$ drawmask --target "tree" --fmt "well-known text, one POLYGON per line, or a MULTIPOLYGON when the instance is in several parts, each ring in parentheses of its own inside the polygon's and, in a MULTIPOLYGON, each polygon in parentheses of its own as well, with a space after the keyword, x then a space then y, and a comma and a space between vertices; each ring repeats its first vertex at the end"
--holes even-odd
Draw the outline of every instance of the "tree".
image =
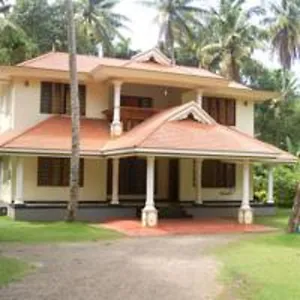
POLYGON ((117 37, 123 39, 122 35, 120 33, 120 29, 125 28, 125 24, 128 20, 125 16, 113 12, 113 9, 120 0, 79 0, 77 6, 76 11, 76 15, 77 23, 80 25, 81 29, 94 45, 101 43, 106 54, 113 54, 113 40, 117 37))
POLYGON ((293 62, 300 57, 300 0, 281 0, 280 4, 276 3, 271 3, 270 8, 271 13, 272 12, 273 16, 264 19, 264 24, 269 26, 268 30, 273 52, 277 54, 280 62, 283 68, 287 70, 290 70, 293 62))
POLYGON ((247 10, 243 7, 245 0, 221 0, 219 9, 211 8, 209 26, 211 35, 207 42, 209 43, 203 46, 201 43, 198 52, 200 57, 200 61, 204 62, 213 69, 217 66, 221 74, 229 79, 241 82, 241 78, 240 73, 242 64, 244 59, 248 59, 256 49, 260 47, 260 42, 263 36, 263 32, 255 25, 251 21, 251 16, 261 14, 265 11, 259 7, 254 7, 247 10))
POLYGON ((115 45, 114 48, 113 57, 124 59, 129 59, 133 56, 139 52, 140 51, 133 50, 131 47, 131 40, 129 39, 124 39, 126 40, 122 40, 115 45))
POLYGON ((300 223, 300 184, 298 184, 294 201, 293 209, 290 215, 290 217, 288 223, 288 232, 291 233, 295 232, 298 230, 300 223))
POLYGON ((8 12, 11 6, 10 4, 7 4, 5 0, 0 0, 0 14, 2 14, 8 12))
POLYGON ((167 52, 170 56, 174 64, 175 62, 175 42, 178 41, 181 35, 185 35, 191 38, 193 34, 190 26, 197 24, 198 26, 202 26, 202 24, 199 20, 198 16, 204 16, 207 12, 206 10, 201 8, 197 7, 191 5, 194 0, 140 0, 141 3, 149 7, 156 9, 158 13, 154 20, 159 26, 158 46, 162 46, 167 52))
POLYGON ((0 21, 0 63, 9 65, 14 64, 31 57, 35 50, 35 47, 30 38, 26 34, 23 29, 10 18, 10 13, 11 5, 6 2, 2 0, 0 3, 0 21))
POLYGON ((77 205, 79 197, 79 176, 80 154, 80 137, 79 133, 80 129, 80 109, 78 93, 77 63, 76 62, 76 41, 75 26, 73 10, 73 5, 72 0, 66 0, 67 9, 68 17, 68 32, 69 54, 69 61, 71 96, 71 108, 72 130, 72 149, 71 153, 70 174, 70 197, 67 210, 67 215, 66 220, 70 222, 74 221, 76 216, 77 205))

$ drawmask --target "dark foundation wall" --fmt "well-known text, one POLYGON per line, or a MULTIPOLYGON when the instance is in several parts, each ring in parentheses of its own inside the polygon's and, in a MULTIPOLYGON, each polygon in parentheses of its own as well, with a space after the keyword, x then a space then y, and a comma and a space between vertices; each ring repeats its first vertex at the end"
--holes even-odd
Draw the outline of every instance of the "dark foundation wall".
MULTIPOLYGON (((23 221, 61 221, 65 219, 66 211, 66 207, 60 206, 31 206, 31 207, 24 205, 12 205, 8 207, 8 216, 14 220, 23 221)), ((87 222, 104 222, 112 219, 129 218, 135 218, 137 213, 135 207, 109 207, 92 206, 88 207, 79 207, 77 213, 77 220, 87 222)))
MULTIPOLYGON (((138 213, 143 206, 144 205, 132 205, 124 206, 120 205, 116 206, 104 205, 101 206, 97 205, 91 205, 87 206, 82 206, 78 208, 77 217, 78 221, 95 222, 103 222, 114 219, 132 219, 137 217, 138 213)), ((24 221, 60 221, 64 220, 66 213, 66 205, 28 205, 12 205, 8 206, 8 216, 15 220, 24 221)), ((237 218, 239 209, 239 204, 233 203, 230 205, 226 204, 226 205, 219 204, 211 206, 206 204, 200 205, 188 204, 186 203, 182 208, 188 215, 196 219, 198 218, 215 217, 232 217, 237 218)), ((275 207, 271 205, 261 205, 253 204, 252 206, 255 216, 259 216, 274 215, 276 211, 275 207)), ((164 205, 157 205, 158 213, 160 213, 160 209, 168 208, 170 204, 164 205)))

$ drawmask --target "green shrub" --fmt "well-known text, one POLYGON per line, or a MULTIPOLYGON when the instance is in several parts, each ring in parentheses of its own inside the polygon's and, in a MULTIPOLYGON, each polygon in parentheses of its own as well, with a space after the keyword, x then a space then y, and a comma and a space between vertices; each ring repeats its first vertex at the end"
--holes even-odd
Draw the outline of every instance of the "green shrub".
MULTIPOLYGON (((297 183, 300 182, 300 162, 292 166, 276 166, 274 169, 274 198, 275 202, 278 206, 285 207, 291 207, 293 204, 297 183)), ((266 202, 267 198, 268 172, 267 167, 261 164, 257 164, 254 168, 254 199, 260 202, 266 202)))

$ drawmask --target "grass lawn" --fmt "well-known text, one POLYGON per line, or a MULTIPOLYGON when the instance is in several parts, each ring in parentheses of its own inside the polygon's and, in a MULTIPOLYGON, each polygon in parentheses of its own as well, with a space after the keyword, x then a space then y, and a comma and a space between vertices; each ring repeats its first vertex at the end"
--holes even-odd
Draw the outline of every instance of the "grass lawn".
MULTIPOLYGON (((270 300, 280 300, 285 299, 292 300, 300 299, 300 234, 287 234, 282 231, 279 233, 263 234, 253 237, 246 237, 246 239, 236 243, 233 243, 225 248, 218 250, 217 255, 224 264, 222 278, 231 291, 241 299, 270 300)), ((289 211, 287 210, 280 210, 277 216, 271 217, 258 218, 255 222, 277 227, 282 229, 286 227, 289 211)), ((228 299, 225 296, 220 299, 228 299)))
POLYGON ((0 287, 12 281, 19 279, 24 275, 25 275, 27 271, 31 268, 29 265, 22 261, 16 259, 0 256, 0 287))
POLYGON ((47 242, 63 242, 86 241, 92 241, 117 238, 122 236, 121 234, 114 231, 98 227, 93 227, 85 223, 73 223, 71 224, 63 222, 43 223, 45 222, 22 222, 14 221, 6 217, 0 217, 0 242, 40 243, 47 242))

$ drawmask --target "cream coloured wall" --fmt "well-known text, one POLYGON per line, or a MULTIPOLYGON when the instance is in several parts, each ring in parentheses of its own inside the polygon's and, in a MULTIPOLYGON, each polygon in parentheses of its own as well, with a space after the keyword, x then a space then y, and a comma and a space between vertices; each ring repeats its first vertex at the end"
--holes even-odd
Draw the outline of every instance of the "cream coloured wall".
POLYGON ((46 114, 40 114, 40 83, 38 80, 14 79, 12 89, 12 114, 13 112, 12 127, 15 129, 22 129, 41 121, 49 116, 46 114))
MULTIPOLYGON (((202 188, 202 197, 204 201, 215 200, 242 200, 242 188, 243 184, 242 180, 243 172, 242 174, 243 169, 241 164, 236 164, 236 184, 235 188, 202 188)), ((180 183, 179 192, 181 201, 194 201, 196 198, 196 190, 193 184, 193 159, 180 159, 180 169, 179 173, 180 179, 180 183)), ((251 188, 250 198, 254 196, 251 188)), ((252 179, 249 185, 252 186, 252 179)))
POLYGON ((160 86, 162 87, 152 85, 134 84, 128 83, 124 83, 122 86, 121 94, 125 96, 130 96, 149 97, 153 99, 153 106, 156 108, 166 108, 172 106, 180 105, 181 101, 181 97, 182 89, 175 88, 171 88, 160 86))
MULTIPOLYGON (((237 98, 236 103, 236 128, 252 136, 254 135, 254 105, 253 101, 249 101, 239 100, 237 98)), ((194 91, 188 91, 190 92, 183 93, 182 96, 182 103, 186 103, 190 101, 192 101, 196 99, 196 92, 194 91)))
POLYGON ((107 109, 108 109, 109 105, 110 93, 110 88, 108 83, 88 83, 86 86, 86 117, 91 118, 99 118, 104 119, 105 117, 102 112, 107 109))
POLYGON ((236 127, 240 130, 252 136, 254 135, 254 103, 251 101, 236 100, 236 127))
POLYGON ((13 184, 15 175, 14 172, 14 166, 13 168, 14 163, 14 159, 8 156, 4 156, 1 160, 1 198, 0 198, 3 202, 7 203, 11 203, 13 199, 14 188, 13 184))
POLYGON ((0 133, 4 132, 12 128, 12 102, 11 98, 12 92, 11 84, 7 84, 3 85, 0 84, 0 133))
MULTIPOLYGON (((37 157, 24 157, 24 201, 67 201, 69 198, 69 187, 41 187, 37 186, 37 157)), ((80 190, 80 201, 106 201, 106 161, 99 159, 85 159, 84 166, 84 186, 80 190)))
MULTIPOLYGON (((11 91, 12 119, 12 128, 19 129, 25 128, 45 119, 50 116, 47 114, 40 114, 40 95, 41 83, 37 80, 14 79, 11 91)), ((100 83, 87 83, 86 106, 86 116, 90 118, 104 118, 103 111, 108 108, 109 92, 109 88, 108 84, 100 83)), ((4 126, 8 121, 1 119, 1 126, 4 126)))

